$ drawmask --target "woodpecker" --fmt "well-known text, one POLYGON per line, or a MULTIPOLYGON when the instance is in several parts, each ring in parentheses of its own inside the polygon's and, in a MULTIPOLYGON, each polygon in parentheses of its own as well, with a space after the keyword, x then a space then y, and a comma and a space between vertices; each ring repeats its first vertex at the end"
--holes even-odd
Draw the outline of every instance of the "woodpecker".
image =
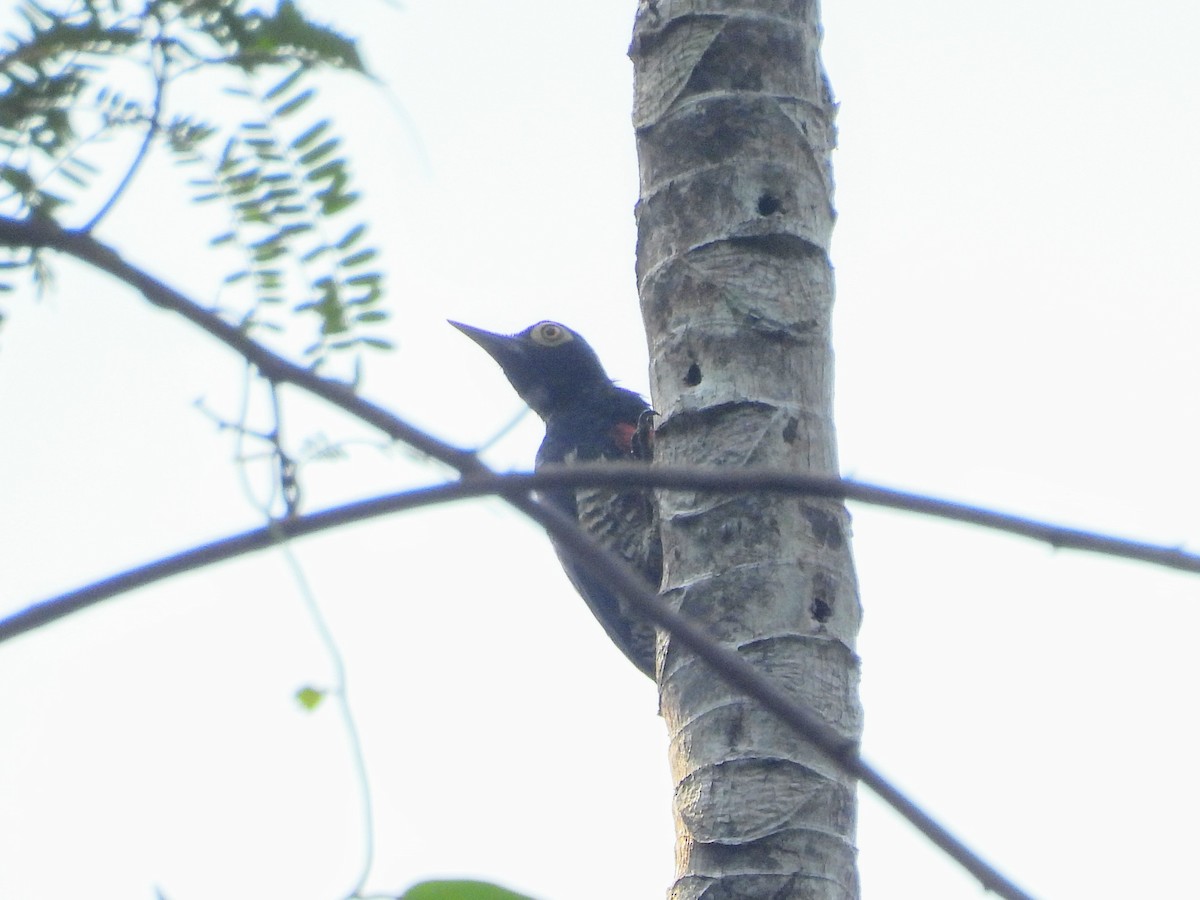
MULTIPOLYGON (((616 386, 608 376, 595 352, 579 334, 556 322, 542 321, 514 335, 497 334, 453 321, 453 325, 482 347, 499 365, 518 394, 542 419, 547 430, 536 457, 535 469, 549 463, 581 461, 650 460, 653 411, 639 394, 616 386)), ((551 490, 541 496, 578 520, 585 531, 616 553, 657 589, 662 576, 662 550, 655 508, 649 491, 602 488, 551 490)), ((578 567, 557 544, 555 548, 566 574, 616 646, 646 675, 655 678, 655 633, 652 624, 630 613, 625 601, 604 584, 578 567)))

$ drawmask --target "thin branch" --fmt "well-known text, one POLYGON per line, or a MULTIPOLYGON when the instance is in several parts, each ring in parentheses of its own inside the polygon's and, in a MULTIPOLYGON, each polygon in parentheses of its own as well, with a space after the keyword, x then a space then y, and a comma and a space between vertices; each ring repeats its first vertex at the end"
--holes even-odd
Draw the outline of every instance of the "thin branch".
POLYGON ((86 233, 93 231, 108 214, 127 190, 137 172, 141 167, 161 127, 161 115, 164 107, 166 87, 168 79, 166 72, 169 61, 160 36, 154 39, 151 45, 152 62, 155 84, 155 92, 152 109, 146 132, 135 155, 121 180, 111 194, 81 230, 86 233))
MULTIPOLYGON (((290 518, 297 516, 302 497, 302 492, 297 476, 297 463, 286 450, 282 437, 282 413, 278 385, 269 381, 273 427, 268 437, 273 448, 273 452, 277 465, 278 480, 277 485, 285 507, 285 517, 290 518)), ((262 510, 269 517, 269 510, 262 510)))
POLYGON ((358 899, 373 871, 376 846, 374 804, 360 731, 350 701, 347 672, 343 656, 330 627, 323 614, 302 567, 289 542, 284 539, 279 544, 310 618, 333 666, 334 702, 339 711, 359 789, 364 837, 363 855, 356 880, 351 890, 344 895, 346 900, 358 899))
POLYGON ((472 453, 444 442, 410 425, 383 408, 360 397, 348 385, 327 379, 278 355, 252 339, 243 331, 142 270, 126 262, 116 250, 81 231, 65 229, 49 219, 17 219, 0 215, 0 246, 43 248, 59 250, 123 281, 156 305, 174 311, 239 354, 256 367, 264 377, 273 382, 292 384, 332 404, 347 413, 377 428, 394 440, 403 442, 462 473, 485 473, 489 471, 472 453))
MULTIPOLYGON (((844 499, 973 524, 1046 542, 1054 547, 1082 550, 1200 574, 1200 556, 1177 549, 1122 539, 844 479, 765 469, 732 470, 681 466, 647 466, 643 464, 600 463, 545 467, 536 473, 473 474, 455 482, 384 495, 286 519, 166 557, 35 604, 0 621, 0 643, 108 599, 176 575, 271 547, 277 540, 296 538, 386 515, 437 504, 490 495, 500 496, 517 505, 533 491, 567 487, 636 487, 729 492, 760 491, 844 499)), ((548 528, 560 539, 560 531, 548 528)))
POLYGON ((285 448, 282 435, 283 417, 277 385, 269 381, 271 421, 269 432, 259 433, 248 428, 251 380, 251 367, 246 365, 238 422, 227 422, 204 409, 221 427, 236 431, 236 464, 245 498, 268 522, 276 537, 275 546, 282 553, 311 622, 329 658, 333 671, 332 701, 339 711, 359 789, 363 821, 364 852, 357 878, 344 900, 358 898, 372 871, 375 853, 375 830, 372 794, 361 737, 350 700, 346 665, 341 651, 289 539, 279 531, 271 512, 277 492, 283 496, 287 520, 295 516, 300 498, 297 465, 285 448), (247 436, 269 443, 278 468, 278 477, 269 496, 261 502, 256 496, 247 471, 248 458, 243 445, 247 436))
MULTIPOLYGON (((604 463, 545 467, 534 475, 499 476, 512 481, 513 488, 542 489, 561 487, 619 486, 726 492, 762 492, 789 493, 849 500, 978 526, 1044 542, 1057 549, 1071 549, 1128 559, 1191 573, 1200 573, 1200 555, 1182 549, 1106 535, 971 505, 842 478, 762 468, 733 469, 692 466, 648 466, 637 463, 604 463)), ((486 484, 488 480, 472 475, 470 481, 486 484)))

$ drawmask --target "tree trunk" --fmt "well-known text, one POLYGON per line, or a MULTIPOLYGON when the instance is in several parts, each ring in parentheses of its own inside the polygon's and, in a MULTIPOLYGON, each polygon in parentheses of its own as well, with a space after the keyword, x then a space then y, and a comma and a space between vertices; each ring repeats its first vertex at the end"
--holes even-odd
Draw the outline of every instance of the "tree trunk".
MULTIPOLYGON (((819 9, 815 0, 644 0, 638 13, 630 55, 635 65, 635 123, 640 164, 637 276, 651 351, 653 404, 660 414, 656 459, 669 464, 765 465, 836 475, 830 334, 833 281, 827 250, 834 218, 831 165, 835 108, 819 57, 819 9)), ((677 869, 671 899, 857 898, 855 784, 774 718, 726 686, 681 646, 665 638, 659 649, 661 709, 670 733, 675 796, 677 869)), ((768 496, 722 496, 663 491, 664 597, 826 716, 831 725, 857 741, 861 731, 855 640, 860 611, 850 549, 848 515, 840 502, 768 496)))

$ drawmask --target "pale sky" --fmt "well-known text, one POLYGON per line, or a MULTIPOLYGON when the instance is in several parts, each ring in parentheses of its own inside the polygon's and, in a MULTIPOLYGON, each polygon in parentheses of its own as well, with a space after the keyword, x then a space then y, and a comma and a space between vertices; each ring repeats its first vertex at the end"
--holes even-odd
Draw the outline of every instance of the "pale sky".
MULTIPOLYGON (((843 472, 856 478, 1199 550, 1200 223, 1200 6, 1184 2, 855 3, 825 3, 825 60, 841 107, 837 178, 837 412, 843 472)), ((1200 580, 1011 538, 853 505, 861 599, 865 756, 1002 871, 1039 898, 1189 897, 1196 836, 1200 580)), ((671 787, 653 687, 613 649, 564 579, 543 535, 497 500, 391 517, 296 543, 293 550, 343 656, 372 788, 377 844, 369 890, 397 893, 416 880, 443 875, 489 878, 543 900, 663 897, 672 872, 671 787)), ((267 552, 124 596, 0 647, 0 899, 150 900, 156 885, 172 900, 331 900, 358 879, 363 813, 345 735, 333 704, 305 714, 292 698, 300 686, 329 684, 332 670, 287 560, 267 552)), ((498 368, 443 321, 449 317, 503 332, 553 317, 584 333, 621 384, 645 391, 646 360, 633 275, 636 162, 630 124, 632 3, 359 1, 338 4, 338 27, 361 36, 367 62, 386 89, 338 78, 323 99, 338 114, 389 280, 396 354, 370 358, 364 393, 444 438, 468 446, 484 442, 521 408, 498 368)), ((65 262, 50 296, 11 298, 0 342, 0 510, 0 613, 259 522, 232 461, 233 443, 192 402, 236 418, 244 376, 235 356, 112 281, 65 262)), ((221 274, 205 246, 220 222, 187 206, 178 172, 160 166, 119 206, 100 233, 131 259, 208 304, 221 274)), ((309 510, 438 478, 365 428, 291 392, 284 426, 295 448, 313 436, 356 442, 342 461, 311 463, 301 472, 309 510)), ((975 883, 863 791, 859 843, 864 898, 975 899, 975 883)), ((486 455, 499 468, 529 468, 541 431, 531 416, 486 455)), ((259 494, 270 480, 252 465, 247 476, 259 494)))

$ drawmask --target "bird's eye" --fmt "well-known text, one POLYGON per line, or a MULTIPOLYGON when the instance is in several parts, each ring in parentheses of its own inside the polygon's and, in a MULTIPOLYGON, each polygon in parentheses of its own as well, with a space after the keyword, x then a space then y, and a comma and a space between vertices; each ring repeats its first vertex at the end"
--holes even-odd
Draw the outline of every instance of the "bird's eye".
POLYGON ((535 325, 530 331, 530 337, 537 344, 548 347, 556 346, 574 339, 573 333, 563 325, 547 321, 535 325))

